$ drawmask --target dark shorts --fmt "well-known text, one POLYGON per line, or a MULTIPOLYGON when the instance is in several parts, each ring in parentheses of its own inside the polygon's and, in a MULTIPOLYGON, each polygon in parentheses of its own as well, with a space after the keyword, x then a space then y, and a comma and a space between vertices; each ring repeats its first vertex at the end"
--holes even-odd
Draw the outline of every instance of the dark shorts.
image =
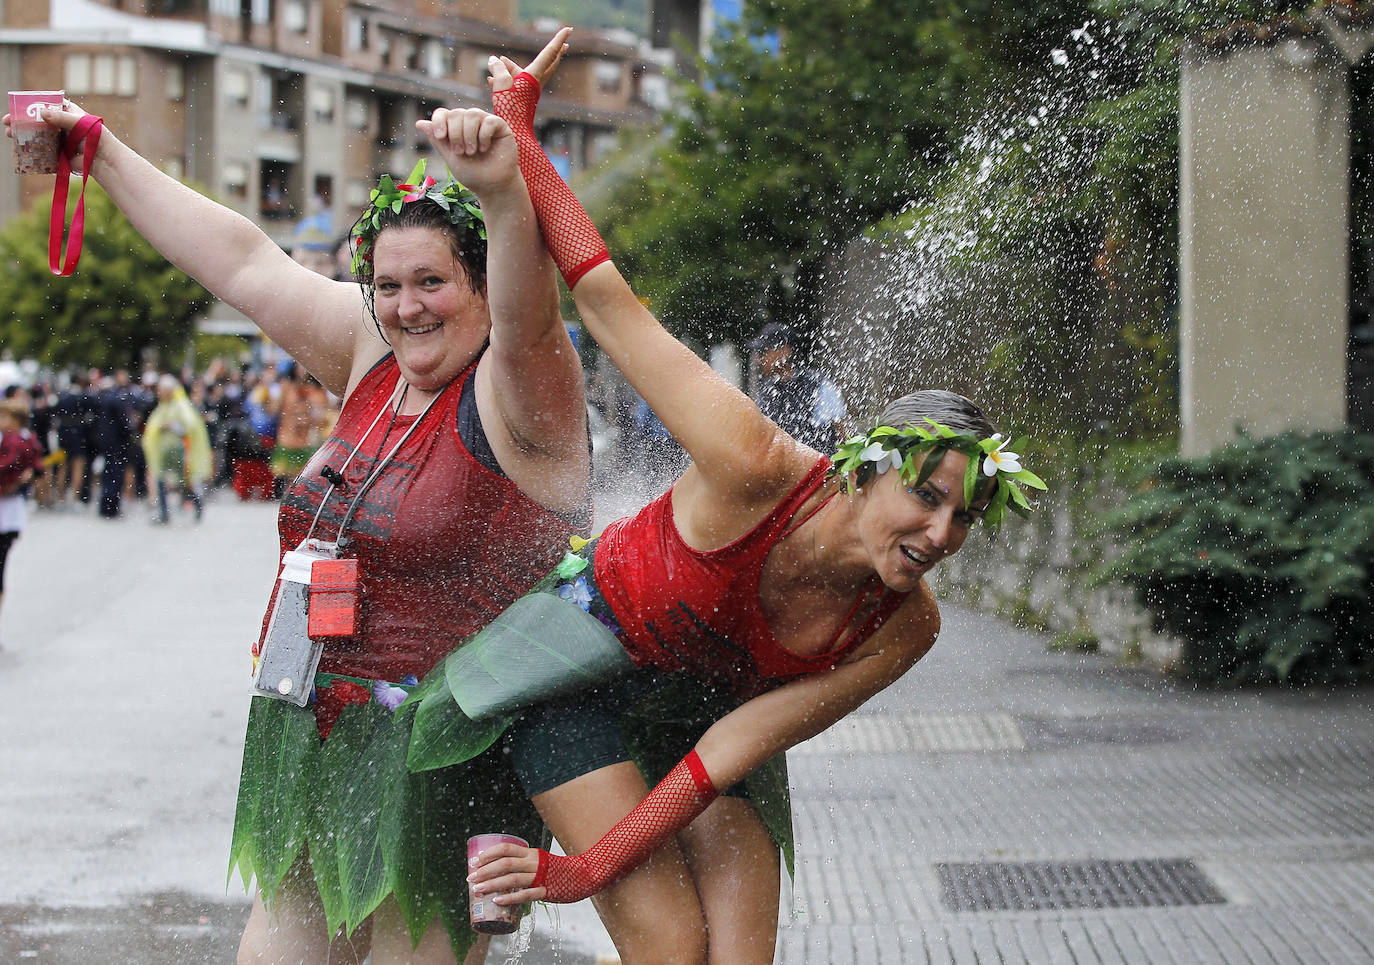
POLYGON ((85 432, 79 427, 59 430, 58 435, 58 446, 67 453, 68 458, 83 458, 87 454, 85 432))
MULTIPOLYGON (((690 751, 710 725, 739 705, 737 699, 712 687, 681 675, 671 675, 638 669, 571 697, 547 702, 523 713, 504 738, 511 763, 528 796, 536 795, 605 766, 635 760, 650 787, 660 780, 690 751)), ((722 791, 723 796, 749 797, 739 784, 722 791)))

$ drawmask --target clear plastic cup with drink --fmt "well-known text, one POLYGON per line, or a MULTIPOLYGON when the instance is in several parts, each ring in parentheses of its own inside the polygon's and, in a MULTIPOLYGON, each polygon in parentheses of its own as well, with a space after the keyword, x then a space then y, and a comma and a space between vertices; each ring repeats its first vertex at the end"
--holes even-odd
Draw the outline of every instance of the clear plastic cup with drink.
POLYGON ((11 123, 15 155, 15 172, 19 174, 34 174, 55 173, 58 168, 58 154, 63 132, 42 120, 41 111, 43 107, 61 108, 64 102, 64 91, 9 91, 11 123))

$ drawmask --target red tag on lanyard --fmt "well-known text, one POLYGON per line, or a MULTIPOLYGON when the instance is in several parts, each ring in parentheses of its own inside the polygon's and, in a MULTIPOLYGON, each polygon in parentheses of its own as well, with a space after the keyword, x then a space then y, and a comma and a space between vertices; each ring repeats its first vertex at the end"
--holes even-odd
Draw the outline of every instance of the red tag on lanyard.
POLYGON ((84 223, 84 193, 103 124, 99 116, 88 114, 80 118, 72 129, 66 134, 60 147, 50 220, 49 249, 49 265, 53 275, 68 276, 74 271, 80 256, 84 223), (83 167, 81 192, 72 220, 67 246, 65 263, 62 259, 63 236, 72 159, 83 141, 87 143, 83 167))

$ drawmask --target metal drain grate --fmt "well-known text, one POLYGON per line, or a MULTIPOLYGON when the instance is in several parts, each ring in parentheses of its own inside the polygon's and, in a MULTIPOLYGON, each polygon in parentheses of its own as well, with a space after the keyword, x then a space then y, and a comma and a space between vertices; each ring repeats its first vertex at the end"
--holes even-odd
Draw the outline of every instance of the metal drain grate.
POLYGON ((1188 859, 1152 859, 1123 861, 945 863, 936 865, 945 904, 951 911, 1017 911, 1224 904, 1225 899, 1210 880, 1188 859))

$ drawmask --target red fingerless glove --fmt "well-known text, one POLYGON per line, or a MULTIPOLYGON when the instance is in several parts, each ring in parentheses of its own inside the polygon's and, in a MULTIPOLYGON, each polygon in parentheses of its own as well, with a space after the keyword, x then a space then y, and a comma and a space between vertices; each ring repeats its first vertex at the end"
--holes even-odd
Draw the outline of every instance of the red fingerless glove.
POLYGON ((557 903, 574 902, 595 894, 642 863, 660 846, 705 810, 718 793, 694 749, 623 819, 586 852, 574 857, 557 856, 544 851, 539 851, 539 866, 532 886, 547 888, 546 901, 557 903))
POLYGON ((570 289, 591 268, 610 259, 607 247, 584 209, 554 168, 538 141, 533 128, 535 110, 540 94, 539 83, 529 72, 521 71, 510 89, 492 93, 493 112, 508 122, 517 141, 519 166, 540 223, 546 245, 570 289))

